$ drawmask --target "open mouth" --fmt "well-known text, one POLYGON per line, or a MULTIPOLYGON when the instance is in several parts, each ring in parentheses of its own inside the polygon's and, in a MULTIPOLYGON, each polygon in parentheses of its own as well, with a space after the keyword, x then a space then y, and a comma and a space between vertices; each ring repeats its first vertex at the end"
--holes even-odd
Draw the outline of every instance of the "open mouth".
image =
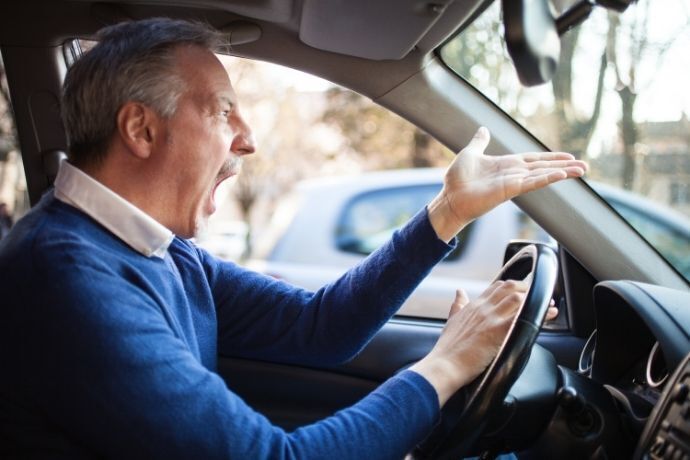
POLYGON ((220 185, 226 180, 238 174, 242 161, 241 157, 233 156, 225 162, 220 169, 216 177, 215 182, 211 191, 209 199, 210 203, 210 214, 216 211, 216 202, 215 195, 220 185))

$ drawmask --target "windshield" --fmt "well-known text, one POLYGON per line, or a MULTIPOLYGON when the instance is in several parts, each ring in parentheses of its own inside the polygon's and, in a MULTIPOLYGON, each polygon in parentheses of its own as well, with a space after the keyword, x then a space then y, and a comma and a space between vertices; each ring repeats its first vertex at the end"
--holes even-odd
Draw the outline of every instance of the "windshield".
POLYGON ((560 64, 552 82, 531 88, 521 86, 502 39, 500 2, 495 2, 468 27, 441 48, 441 57, 445 63, 520 123, 551 150, 568 151, 590 163, 587 182, 683 275, 690 280, 690 100, 690 0, 641 0, 622 14, 608 12, 602 8, 596 8, 588 20, 562 37, 560 64))

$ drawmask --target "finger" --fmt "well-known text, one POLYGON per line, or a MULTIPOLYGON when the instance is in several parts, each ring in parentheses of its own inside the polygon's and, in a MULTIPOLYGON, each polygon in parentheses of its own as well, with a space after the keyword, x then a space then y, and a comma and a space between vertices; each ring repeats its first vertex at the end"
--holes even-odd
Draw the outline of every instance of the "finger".
POLYGON ((482 298, 487 299, 491 297, 497 289, 499 289, 505 282, 501 280, 497 280, 493 282, 482 292, 482 294, 478 297, 482 298))
POLYGON ((521 292, 512 292, 504 297, 496 303, 496 311, 500 314, 511 316, 515 314, 523 302, 525 297, 525 293, 521 292))
POLYGON ((455 298, 451 306, 448 317, 449 318, 460 311, 469 301, 468 297, 464 290, 458 289, 455 294, 455 298))
POLYGON ((584 171, 587 167, 587 163, 577 160, 540 160, 538 161, 525 162, 525 165, 528 170, 548 169, 553 168, 579 168, 584 171))
POLYGON ((499 304, 503 299, 512 295, 513 294, 517 294, 522 295, 527 292, 529 285, 523 281, 509 280, 505 281, 487 297, 487 300, 495 304, 499 304))
POLYGON ((518 195, 539 189, 565 179, 579 177, 585 172, 578 168, 571 171, 566 169, 544 170, 536 171, 526 175, 522 174, 512 174, 504 178, 504 188, 507 198, 512 198, 518 195))
POLYGON ((456 301, 460 301, 460 308, 462 308, 468 304, 470 300, 465 290, 464 290, 460 288, 456 290, 456 301))
POLYGON ((529 162, 545 160, 574 160, 575 158, 572 154, 565 152, 530 152, 517 155, 522 158, 524 161, 529 162))
POLYGON ((569 178, 576 177, 580 177, 584 176, 587 170, 587 168, 575 167, 569 167, 565 168, 565 170, 569 178))
POLYGON ((559 313, 559 309, 554 306, 549 306, 545 317, 545 321, 550 321, 555 320, 559 313))
POLYGON ((530 168, 521 172, 516 169, 510 171, 509 177, 518 177, 521 175, 526 179, 543 175, 547 175, 555 173, 564 173, 568 177, 578 177, 584 175, 585 170, 579 166, 566 166, 564 167, 552 167, 536 168, 534 169, 530 168))
POLYGON ((551 171, 545 171, 539 174, 531 175, 524 180, 524 188, 528 190, 532 190, 543 187, 562 180, 567 179, 580 177, 584 175, 584 171, 579 168, 569 169, 571 168, 551 171))
POLYGON ((484 152, 488 145, 490 140, 490 134, 487 128, 482 126, 476 132, 471 140, 468 144, 463 150, 469 150, 478 151, 482 153, 484 152))
POLYGON ((569 178, 566 172, 562 170, 554 170, 527 177, 523 182, 522 187, 523 192, 528 192, 542 188, 554 183, 569 178))

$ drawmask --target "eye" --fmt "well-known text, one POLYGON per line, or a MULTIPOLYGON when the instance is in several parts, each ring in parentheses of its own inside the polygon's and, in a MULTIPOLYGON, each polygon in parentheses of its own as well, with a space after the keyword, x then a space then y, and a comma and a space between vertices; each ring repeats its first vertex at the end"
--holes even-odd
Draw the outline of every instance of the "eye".
POLYGON ((225 118, 226 118, 230 117, 234 109, 234 104, 228 100, 224 100, 219 103, 218 107, 219 111, 219 115, 225 118))

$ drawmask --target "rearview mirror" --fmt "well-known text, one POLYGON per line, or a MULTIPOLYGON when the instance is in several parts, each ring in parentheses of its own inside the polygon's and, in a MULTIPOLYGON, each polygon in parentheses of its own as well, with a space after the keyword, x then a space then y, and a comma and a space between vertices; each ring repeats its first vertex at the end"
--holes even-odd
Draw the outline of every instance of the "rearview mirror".
POLYGON ((503 16, 507 49, 514 63, 519 79, 524 86, 533 86, 545 83, 551 80, 556 71, 560 55, 560 41, 555 19, 548 0, 502 0, 503 16))
POLYGON ((545 83, 551 80, 557 69, 560 55, 560 36, 586 19, 596 5, 622 13, 634 0, 579 0, 557 18, 548 0, 502 0, 505 39, 508 51, 513 61, 520 81, 524 86, 533 86, 545 83))

